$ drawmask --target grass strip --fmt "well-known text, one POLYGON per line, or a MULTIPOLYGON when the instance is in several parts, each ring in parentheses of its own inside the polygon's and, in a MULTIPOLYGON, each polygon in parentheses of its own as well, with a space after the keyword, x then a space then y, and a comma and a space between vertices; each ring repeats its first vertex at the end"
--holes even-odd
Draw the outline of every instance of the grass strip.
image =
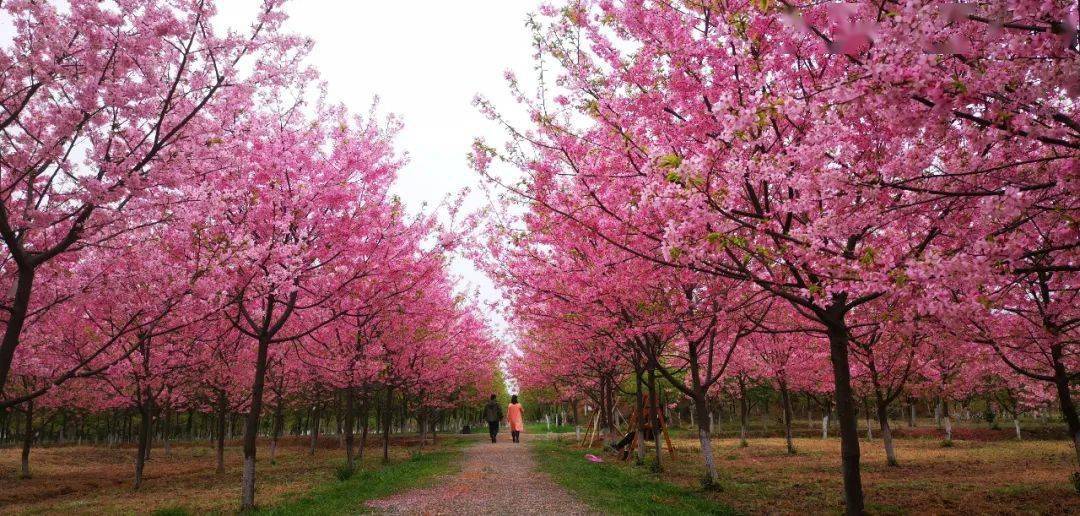
POLYGON ((532 434, 559 433, 573 433, 576 428, 572 425, 548 425, 541 422, 525 423, 525 433, 532 434))
MULTIPOLYGON (((365 505, 367 501, 382 498, 398 492, 425 485, 434 477, 451 472, 460 462, 464 440, 450 440, 436 449, 413 455, 409 459, 396 460, 387 465, 377 465, 372 468, 358 468, 351 473, 346 470, 343 463, 338 466, 337 471, 327 474, 326 480, 303 495, 265 508, 259 508, 251 514, 272 516, 283 515, 324 515, 368 513, 372 511, 365 505)), ((160 508, 153 512, 153 516, 190 516, 193 512, 182 506, 160 508)))
POLYGON ((541 470, 547 473, 559 484, 595 509, 606 514, 633 515, 681 515, 692 514, 733 515, 739 513, 731 507, 709 499, 699 492, 659 480, 656 476, 641 469, 619 464, 590 462, 584 457, 585 452, 560 441, 551 440, 533 443, 533 452, 541 470))
POLYGON ((261 515, 302 515, 351 514, 371 512, 365 505, 367 501, 382 498, 398 492, 423 485, 436 476, 451 472, 459 462, 461 447, 459 442, 445 448, 414 455, 410 458, 373 469, 360 469, 344 480, 332 478, 300 498, 258 511, 261 515))

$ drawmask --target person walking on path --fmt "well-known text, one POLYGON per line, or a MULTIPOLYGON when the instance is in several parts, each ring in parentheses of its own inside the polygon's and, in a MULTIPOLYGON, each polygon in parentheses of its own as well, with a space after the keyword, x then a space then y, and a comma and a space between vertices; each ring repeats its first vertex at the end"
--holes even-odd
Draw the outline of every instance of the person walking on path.
POLYGON ((490 437, 492 443, 496 443, 497 439, 496 439, 499 429, 499 425, 503 417, 502 409, 501 408, 496 400, 496 394, 491 394, 489 401, 484 408, 484 417, 488 424, 490 437))
POLYGON ((509 422, 513 443, 520 443, 520 435, 523 430, 523 408, 518 402, 518 395, 513 395, 507 411, 507 417, 509 422))

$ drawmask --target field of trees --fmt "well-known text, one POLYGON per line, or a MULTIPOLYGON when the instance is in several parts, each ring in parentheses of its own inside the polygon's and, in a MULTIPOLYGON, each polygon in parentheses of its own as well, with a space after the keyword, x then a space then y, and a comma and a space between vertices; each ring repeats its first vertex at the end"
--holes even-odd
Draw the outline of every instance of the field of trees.
MULTIPOLYGON (((958 421, 1004 427, 1023 438, 1025 422, 1037 419, 1057 446, 1003 445, 999 462, 974 450, 960 462, 991 479, 1019 475, 1012 463, 1033 462, 1033 476, 1056 474, 1056 480, 1034 487, 1031 504, 1022 501, 1006 510, 1066 512, 1080 487, 1080 420, 1074 399, 1080 374, 1080 182, 1080 85, 1072 72, 1080 61, 1075 2, 1061 1, 1019 3, 712 1, 653 2, 584 0, 543 7, 529 23, 537 49, 538 83, 507 77, 519 103, 509 107, 481 98, 477 105, 506 133, 474 144, 474 165, 507 202, 487 224, 487 243, 476 259, 502 288, 521 352, 509 369, 525 390, 546 401, 590 405, 590 439, 632 455, 650 471, 667 472, 665 441, 673 404, 696 435, 697 483, 751 512, 786 511, 884 511, 886 506, 919 512, 918 499, 891 494, 879 484, 899 481, 951 489, 963 481, 934 466, 934 456, 957 451, 958 421), (720 408, 747 429, 761 389, 766 389, 793 469, 777 470, 778 482, 803 483, 804 454, 829 454, 826 493, 799 507, 796 493, 781 493, 781 501, 730 492, 729 442, 710 439, 720 408), (814 418, 830 420, 840 443, 799 447, 792 432, 809 407, 814 418), (897 439, 910 411, 940 420, 928 442, 897 439)), ((963 512, 969 499, 927 509, 963 512)))
MULTIPOLYGON (((387 437, 392 423, 408 420, 426 431, 495 389, 502 346, 495 341, 474 298, 460 293, 448 258, 463 236, 436 212, 410 214, 391 190, 405 159, 393 142, 401 122, 374 110, 360 116, 326 99, 319 73, 307 64, 308 40, 284 30, 284 2, 267 0, 239 30, 219 26, 213 1, 138 0, 118 2, 10 2, 0 5, 9 33, 2 51, 0 142, 0 274, 5 282, 0 349, 0 429, 4 450, 3 479, 3 501, 38 500, 50 492, 83 491, 79 479, 112 487, 123 469, 126 489, 137 491, 164 478, 193 480, 174 484, 172 499, 187 499, 186 489, 209 483, 232 496, 231 509, 253 510, 261 493, 276 499, 283 476, 312 473, 294 451, 277 450, 283 434, 340 434, 343 476, 358 468, 356 444, 371 443, 371 424, 387 437), (262 474, 272 478, 264 491, 258 489, 262 474), (224 449, 240 446, 242 461, 224 449), (279 451, 287 467, 273 469, 279 451)), ((131 494, 127 507, 136 508, 141 495, 131 494)), ((311 476, 289 490, 315 482, 311 476)))
MULTIPOLYGON (((683 400, 668 411, 673 455, 664 443, 661 449, 661 470, 657 472, 651 455, 643 460, 610 452, 602 438, 588 445, 582 429, 572 423, 572 409, 566 405, 536 404, 533 410, 538 416, 537 432, 545 431, 544 414, 553 422, 555 413, 570 419, 565 426, 551 429, 563 432, 557 441, 541 444, 535 452, 544 470, 573 492, 608 512, 628 514, 731 513, 825 513, 843 511, 842 485, 835 459, 840 445, 835 422, 829 423, 824 436, 821 415, 810 399, 795 396, 791 429, 793 453, 789 452, 781 400, 778 391, 760 387, 750 396, 754 398, 744 431, 732 407, 717 406, 710 432, 718 470, 718 484, 708 489, 701 487, 706 472, 701 462, 701 445, 689 418, 691 406, 683 400), (585 453, 598 454, 606 460, 597 465, 582 458, 585 453)), ((877 421, 859 420, 864 485, 872 501, 867 510, 874 514, 1070 513, 1080 509, 1073 483, 1062 474, 1070 470, 1073 462, 1064 425, 1056 416, 1021 418, 1019 440, 1012 420, 1001 419, 984 411, 984 399, 965 399, 952 424, 953 440, 946 440, 945 420, 919 408, 917 419, 895 411, 890 416, 898 466, 890 466, 877 421)), ((616 427, 626 432, 626 423, 616 416, 616 427)))
MULTIPOLYGON (((365 502, 436 478, 440 496, 503 466, 537 482, 518 486, 522 500, 541 500, 563 488, 602 512, 792 513, 1075 512, 1080 484, 1080 77, 1080 6, 1073 0, 858 2, 767 0, 559 0, 534 6, 520 30, 533 64, 530 76, 505 73, 510 103, 476 95, 474 109, 490 120, 460 152, 478 191, 447 192, 437 206, 411 206, 398 178, 409 156, 396 142, 404 123, 375 104, 360 114, 333 97, 312 59, 313 35, 290 33, 289 12, 309 3, 263 0, 241 25, 225 24, 213 0, 14 0, 0 3, 0 441, 0 512, 356 512, 365 502), (465 447, 460 462, 478 470, 453 473, 463 440, 436 437, 492 424, 512 393, 520 391, 533 443, 465 447), (462 263, 485 278, 478 287, 461 279, 462 263)), ((432 91, 456 79, 443 55, 372 74, 425 70, 432 91)), ((511 494, 488 490, 482 502, 508 510, 511 494)), ((394 53, 394 44, 346 51, 394 53)))
MULTIPOLYGON (((609 512, 629 514, 681 514, 702 512, 755 514, 768 512, 778 514, 835 513, 843 510, 842 487, 834 459, 839 450, 838 439, 795 437, 794 442, 799 452, 795 457, 788 454, 782 437, 755 438, 748 447, 741 447, 737 438, 713 438, 720 472, 719 489, 703 490, 700 486, 702 471, 696 438, 674 438, 676 456, 666 460, 664 473, 655 476, 645 468, 618 461, 595 465, 581 459, 584 450, 571 443, 544 444, 537 456, 544 464, 544 469, 569 489, 609 512)), ((887 467, 884 451, 879 447, 869 447, 864 455, 864 482, 869 500, 867 511, 876 514, 937 514, 1008 513, 1068 514, 1079 509, 1072 485, 1061 477, 1061 471, 1069 466, 1069 454, 1059 441, 956 441, 955 447, 943 448, 938 439, 898 437, 897 449, 906 459, 900 468, 887 467)))

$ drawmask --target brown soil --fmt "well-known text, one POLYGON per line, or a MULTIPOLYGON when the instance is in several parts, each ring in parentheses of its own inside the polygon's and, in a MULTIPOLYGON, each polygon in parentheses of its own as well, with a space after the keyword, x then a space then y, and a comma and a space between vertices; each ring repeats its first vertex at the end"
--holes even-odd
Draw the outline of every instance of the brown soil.
MULTIPOLYGON (((886 464, 882 441, 876 435, 873 441, 861 440, 862 474, 868 513, 876 514, 1080 514, 1080 499, 1069 481, 1069 474, 1077 468, 1067 441, 1046 441, 955 440, 953 447, 944 447, 939 439, 896 439, 896 450, 900 467, 891 467, 886 464)), ((784 440, 779 438, 750 439, 749 447, 741 448, 737 439, 713 439, 715 455, 721 476, 721 490, 707 495, 749 514, 820 514, 841 513, 843 507, 838 438, 818 438, 795 438, 796 455, 787 454, 784 440)), ((674 441, 678 458, 672 462, 665 453, 665 480, 697 489, 703 471, 697 439, 678 438, 674 441)))
MULTIPOLYGON (((0 448, 0 514, 38 513, 91 514, 148 514, 158 509, 182 507, 193 513, 218 512, 233 513, 239 506, 241 450, 238 442, 229 442, 225 450, 226 470, 222 475, 215 474, 215 450, 205 441, 173 444, 167 456, 160 444, 153 449, 144 474, 144 485, 138 492, 132 489, 134 451, 133 447, 77 446, 34 447, 31 454, 31 479, 18 478, 20 448, 0 448)), ((344 461, 344 450, 338 447, 338 438, 331 436, 320 440, 314 458, 308 454, 309 437, 284 438, 279 446, 275 464, 269 463, 269 442, 259 443, 257 502, 265 506, 305 493, 317 484, 334 481, 335 467, 344 461)), ((373 442, 364 459, 368 467, 377 467, 381 451, 373 442)), ((408 457, 409 449, 396 440, 391 453, 400 458, 408 457)))

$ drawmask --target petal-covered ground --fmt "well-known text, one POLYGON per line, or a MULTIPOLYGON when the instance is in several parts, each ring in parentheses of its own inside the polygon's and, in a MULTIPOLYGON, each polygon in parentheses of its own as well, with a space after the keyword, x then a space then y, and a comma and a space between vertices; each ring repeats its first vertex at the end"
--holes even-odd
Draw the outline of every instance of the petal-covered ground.
MULTIPOLYGON (((369 502, 368 506, 384 514, 429 515, 471 514, 547 514, 580 515, 595 513, 538 470, 526 442, 514 444, 504 432, 495 445, 485 440, 466 448, 461 471, 453 475, 442 478, 429 487, 411 490, 386 498, 369 502)), ((523 433, 522 440, 527 441, 531 438, 523 433)), ((533 435, 532 439, 543 438, 533 435)))

